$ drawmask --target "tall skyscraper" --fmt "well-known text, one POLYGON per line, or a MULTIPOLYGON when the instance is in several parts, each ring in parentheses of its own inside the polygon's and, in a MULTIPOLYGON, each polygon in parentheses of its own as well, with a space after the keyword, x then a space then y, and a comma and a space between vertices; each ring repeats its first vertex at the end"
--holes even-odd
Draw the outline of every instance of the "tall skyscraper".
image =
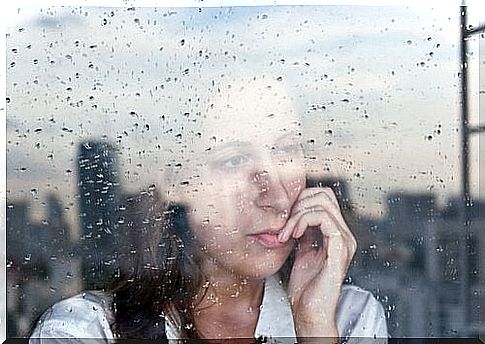
POLYGON ((88 288, 99 288, 116 271, 118 239, 117 226, 120 191, 116 148, 109 142, 98 140, 90 140, 80 143, 78 150, 77 166, 78 172, 78 185, 82 234, 79 247, 82 258, 82 267, 84 286, 88 288))

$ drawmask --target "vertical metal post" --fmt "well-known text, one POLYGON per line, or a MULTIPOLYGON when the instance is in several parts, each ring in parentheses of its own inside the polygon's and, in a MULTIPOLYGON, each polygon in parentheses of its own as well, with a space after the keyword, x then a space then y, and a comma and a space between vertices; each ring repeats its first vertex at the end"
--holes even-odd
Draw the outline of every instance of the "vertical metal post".
POLYGON ((485 133, 485 125, 470 126, 469 121, 468 82, 468 74, 469 70, 468 57, 468 40, 474 35, 485 32, 485 25, 482 24, 476 27, 468 27, 467 16, 467 7, 464 0, 460 9, 460 64, 461 126, 461 153, 462 205, 460 215, 462 222, 464 231, 460 238, 462 250, 459 268, 461 269, 461 273, 459 273, 461 285, 460 299, 464 308, 464 314, 463 335, 468 336, 473 335, 474 317, 476 314, 478 303, 478 299, 473 295, 472 274, 470 263, 475 255, 473 241, 473 234, 471 229, 472 203, 473 201, 470 194, 469 173, 470 162, 469 149, 470 137, 474 134, 478 134, 485 133))
POLYGON ((461 298, 464 311, 464 336, 469 336, 469 329, 465 329, 471 322, 471 303, 469 269, 469 254, 471 250, 471 244, 470 217, 471 204, 469 185, 469 140, 470 136, 469 127, 468 86, 468 46, 467 7, 463 5, 460 8, 460 29, 461 34, 460 41, 460 74, 461 96, 461 157, 462 161, 461 165, 462 193, 462 209, 461 214, 464 231, 463 249, 460 253, 462 256, 460 260, 460 266, 461 272, 459 273, 461 285, 461 298))

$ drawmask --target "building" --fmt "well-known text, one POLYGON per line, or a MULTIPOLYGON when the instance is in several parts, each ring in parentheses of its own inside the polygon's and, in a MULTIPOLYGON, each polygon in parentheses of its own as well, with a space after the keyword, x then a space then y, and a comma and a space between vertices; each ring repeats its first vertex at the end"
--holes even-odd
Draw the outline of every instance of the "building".
POLYGON ((80 217, 82 234, 79 243, 80 256, 82 257, 82 271, 85 288, 101 288, 103 284, 116 270, 117 245, 119 237, 117 231, 119 200, 120 191, 116 149, 111 143, 100 140, 91 140, 80 143, 78 150, 77 163, 80 217))

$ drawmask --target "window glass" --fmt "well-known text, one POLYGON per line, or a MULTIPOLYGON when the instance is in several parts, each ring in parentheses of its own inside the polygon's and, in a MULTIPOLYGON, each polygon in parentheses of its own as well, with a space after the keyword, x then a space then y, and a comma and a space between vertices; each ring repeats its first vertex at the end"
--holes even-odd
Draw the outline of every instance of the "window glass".
MULTIPOLYGON (((458 8, 362 6, 245 6, 237 7, 152 8, 66 7, 23 8, 7 30, 6 46, 7 160, 7 337, 27 337, 39 316, 52 304, 88 289, 101 289, 150 254, 149 241, 165 214, 157 210, 177 195, 219 211, 254 167, 262 167, 255 183, 265 189, 277 168, 287 176, 304 176, 305 187, 329 186, 335 193, 346 222, 359 243, 344 282, 370 290, 384 308, 389 334, 394 337, 464 337, 484 333, 478 295, 484 279, 478 274, 484 262, 478 254, 485 238, 479 193, 478 135, 471 142, 470 182, 473 201, 464 224, 462 181, 460 98, 460 21, 458 8)), ((483 114, 483 36, 472 39, 474 75, 480 71, 480 89, 470 95, 473 102, 479 97, 483 114), (477 59, 479 39, 482 60, 477 59)), ((245 214, 233 230, 243 228, 254 204, 243 190, 238 204, 229 210, 245 214)), ((228 248, 225 257, 243 258, 228 248)))

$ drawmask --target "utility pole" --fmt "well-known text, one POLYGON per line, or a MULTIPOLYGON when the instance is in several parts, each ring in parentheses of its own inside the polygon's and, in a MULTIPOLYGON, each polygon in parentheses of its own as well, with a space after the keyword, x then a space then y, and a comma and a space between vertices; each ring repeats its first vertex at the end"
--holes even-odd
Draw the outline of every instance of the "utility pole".
MULTIPOLYGON (((468 27, 467 16, 467 7, 464 3, 460 8, 460 71, 461 109, 460 113, 461 119, 461 175, 462 183, 461 187, 462 199, 461 215, 464 228, 464 238, 465 248, 462 252, 461 267, 461 299, 465 308, 465 314, 464 325, 472 324, 472 318, 474 303, 472 299, 471 282, 471 274, 469 271, 469 259, 472 254, 476 254, 473 250, 472 246, 473 239, 471 231, 471 212, 472 201, 470 193, 469 170, 470 165, 469 146, 471 135, 485 132, 485 125, 473 126, 469 125, 468 73, 469 73, 468 53, 469 50, 468 41, 472 36, 485 31, 485 24, 474 28, 468 27)), ((467 333, 464 335, 470 335, 470 329, 464 329, 467 333)))

